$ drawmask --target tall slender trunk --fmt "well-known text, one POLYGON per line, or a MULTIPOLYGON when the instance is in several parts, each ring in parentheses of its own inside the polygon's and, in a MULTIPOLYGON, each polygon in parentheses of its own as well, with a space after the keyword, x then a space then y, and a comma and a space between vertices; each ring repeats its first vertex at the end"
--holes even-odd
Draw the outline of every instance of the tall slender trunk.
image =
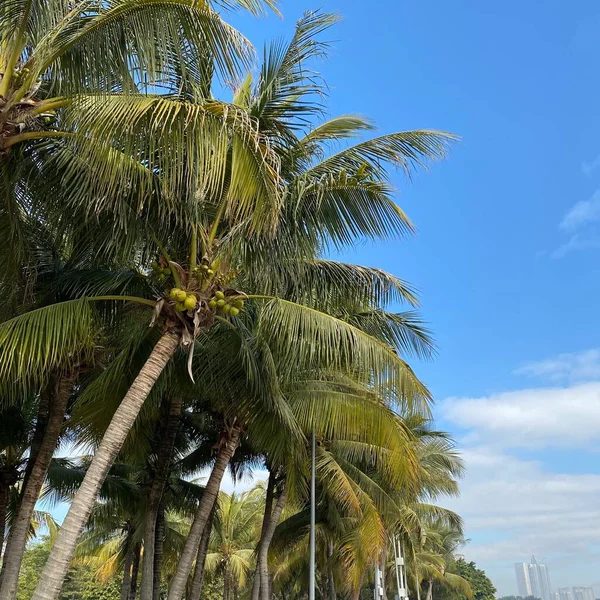
POLYGON ((39 454, 43 443, 50 416, 53 392, 56 382, 53 381, 50 385, 42 389, 39 396, 38 408, 36 418, 35 430, 32 438, 23 481, 22 490, 26 487, 39 454))
POLYGON ((230 597, 229 590, 230 586, 229 585, 229 575, 227 571, 227 569, 224 574, 223 581, 223 600, 229 600, 229 595, 230 597))
POLYGON ((426 600, 432 600, 433 594, 433 580, 428 580, 428 585, 426 597, 426 600))
POLYGON ((179 560, 178 565, 169 590, 168 600, 181 600, 184 594, 187 581, 200 544, 201 538, 215 501, 218 494, 221 482, 227 466, 233 455, 239 443, 240 437, 240 430, 239 426, 234 426, 224 437, 219 448, 214 465, 201 497, 190 531, 179 560))
POLYGON ((134 553, 133 557, 131 573, 130 586, 128 600, 135 600, 137 592, 137 583, 139 572, 140 561, 141 551, 141 545, 138 541, 134 548, 134 553))
POLYGON ((387 583, 386 579, 387 549, 386 545, 381 552, 380 561, 380 566, 382 583, 382 587, 383 593, 382 600, 387 600, 387 583))
POLYGON ((261 534, 260 544, 258 558, 260 573, 260 578, 261 600, 270 600, 271 596, 271 582, 268 563, 268 551, 287 499, 287 488, 284 481, 280 481, 280 492, 272 512, 267 520, 263 524, 264 528, 261 534))
POLYGON ((129 523, 127 527, 128 532, 126 544, 127 544, 127 549, 124 561, 122 585, 121 588, 120 600, 128 600, 131 583, 131 574, 134 550, 131 540, 131 528, 129 523))
POLYGON ((10 486, 0 478, 0 558, 3 554, 4 541, 6 526, 6 522, 9 498, 10 490, 10 486))
POLYGON ((321 600, 327 600, 328 596, 328 576, 327 569, 323 567, 320 571, 321 577, 320 594, 321 600))
POLYGON ((27 467, 24 484, 19 500, 17 511, 9 533, 3 565, 2 582, 0 588, 0 597, 4 600, 12 600, 16 597, 19 574, 30 529, 31 521, 37 501, 59 439, 68 402, 72 390, 75 375, 58 376, 55 382, 52 397, 47 408, 43 407, 44 414, 40 415, 45 424, 40 424, 44 431, 43 436, 40 432, 36 440, 37 426, 32 446, 31 468, 27 467))
POLYGON ((146 511, 144 522, 144 551, 142 567, 142 578, 140 596, 141 600, 153 600, 154 592, 154 561, 157 517, 169 473, 175 440, 180 420, 182 408, 182 397, 172 397, 169 402, 168 416, 165 424, 161 432, 162 438, 159 442, 156 465, 152 483, 148 492, 146 511))
POLYGON ((329 541, 327 548, 327 558, 328 580, 328 592, 329 600, 336 600, 337 597, 335 583, 333 568, 333 544, 329 541))
POLYGON ((357 588, 353 590, 352 597, 353 600, 359 600, 361 591, 364 584, 365 576, 366 578, 366 569, 363 569, 359 579, 359 582, 357 588))
POLYGON ((32 600, 57 600, 80 535, 88 519, 100 488, 152 388, 169 361, 175 353, 182 335, 174 332, 167 332, 159 340, 116 411, 95 454, 82 483, 72 502, 69 510, 58 533, 49 557, 43 570, 32 600))
POLYGON ((153 585, 153 591, 152 600, 160 600, 161 581, 163 561, 163 553, 166 530, 165 519, 164 497, 159 507, 156 524, 154 558, 153 585))
POLYGON ((204 578, 205 562, 208 551, 211 534, 214 522, 214 515, 217 503, 215 498, 209 519, 204 529, 196 558, 196 564, 191 588, 189 594, 188 600, 200 600, 202 593, 204 578))
POLYGON ((270 469, 266 492, 265 503, 265 507, 259 543, 257 551, 257 559, 251 595, 251 600, 259 600, 262 582, 261 573, 261 564, 260 557, 266 530, 272 517, 272 509, 274 496, 275 480, 275 474, 270 469))

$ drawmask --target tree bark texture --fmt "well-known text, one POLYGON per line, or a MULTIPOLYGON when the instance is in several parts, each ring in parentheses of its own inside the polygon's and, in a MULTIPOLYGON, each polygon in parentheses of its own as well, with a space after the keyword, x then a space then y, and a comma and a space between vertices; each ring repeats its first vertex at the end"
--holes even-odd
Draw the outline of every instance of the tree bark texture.
POLYGON ((131 583, 131 574, 133 558, 133 546, 130 539, 130 534, 128 534, 127 541, 127 547, 126 554, 124 559, 123 576, 121 589, 120 600, 128 600, 129 596, 130 589, 131 583))
POLYGON ((88 519, 100 488, 151 390, 164 369, 176 351, 182 334, 167 331, 159 340, 117 409, 93 458, 82 483, 72 502, 69 510, 58 533, 49 557, 43 570, 32 600, 57 600, 80 535, 88 519))
POLYGON ((133 557, 131 573, 130 586, 128 600, 135 600, 137 592, 137 583, 138 579, 140 562, 141 552, 141 544, 137 543, 134 548, 134 553, 133 557))
POLYGON ((32 442, 31 457, 26 468, 25 478, 15 517, 9 532, 2 570, 2 582, 0 586, 0 597, 4 600, 15 600, 17 591, 18 580, 34 510, 59 440, 66 411, 75 378, 75 375, 58 375, 51 390, 47 390, 39 396, 41 405, 38 411, 38 421, 32 442))
POLYGON ((154 594, 154 562, 157 518, 164 491, 169 475, 174 446, 182 411, 182 398, 174 397, 169 400, 168 415, 164 427, 160 428, 157 453, 156 464, 150 488, 148 492, 145 517, 143 538, 144 542, 144 552, 142 566, 142 579, 140 591, 140 600, 153 600, 154 594))
POLYGON ((234 426, 222 438, 213 468, 205 487, 194 518, 190 531, 179 560, 177 568, 169 589, 168 600, 181 600, 185 592, 186 584, 189 577, 194 560, 196 558, 202 535, 217 497, 222 479, 226 469, 239 443, 240 437, 240 427, 234 426))
POLYGON ((196 562, 192 584, 188 600, 200 600, 202 593, 204 578, 205 563, 214 521, 214 514, 217 503, 215 498, 211 514, 202 534, 201 540, 196 558, 196 562))
POLYGON ((268 554, 271 542, 278 524, 287 499, 287 488, 284 481, 279 482, 280 490, 275 506, 271 514, 261 535, 260 545, 258 559, 260 570, 260 576, 261 600, 270 600, 271 594, 272 581, 270 575, 268 561, 268 554))
POLYGON ((166 531, 165 514, 164 503, 161 501, 158 512, 156 524, 154 558, 153 587, 153 600, 160 600, 161 581, 163 561, 163 554, 166 531))

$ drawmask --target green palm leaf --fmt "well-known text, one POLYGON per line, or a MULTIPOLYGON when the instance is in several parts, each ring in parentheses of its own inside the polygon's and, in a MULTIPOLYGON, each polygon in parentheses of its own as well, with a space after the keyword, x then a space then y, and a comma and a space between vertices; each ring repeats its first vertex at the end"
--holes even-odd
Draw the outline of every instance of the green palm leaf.
POLYGON ((34 310, 0 324, 0 380, 3 386, 8 386, 18 383, 43 381, 50 371, 56 369, 68 369, 90 358, 94 345, 94 315, 89 303, 84 299, 80 299, 56 304, 34 310))
POLYGON ((269 342, 283 365, 294 365, 294 369, 305 368, 326 367, 348 371, 363 369, 368 373, 368 377, 376 388, 383 384, 395 393, 397 402, 414 410, 427 412, 431 398, 427 389, 418 379, 412 370, 390 347, 350 324, 314 309, 278 298, 266 301, 260 313, 259 331, 269 342))

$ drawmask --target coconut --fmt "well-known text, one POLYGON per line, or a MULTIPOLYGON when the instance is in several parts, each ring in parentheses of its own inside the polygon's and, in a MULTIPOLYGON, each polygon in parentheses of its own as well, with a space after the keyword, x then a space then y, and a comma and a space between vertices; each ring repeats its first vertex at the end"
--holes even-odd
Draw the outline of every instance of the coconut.
POLYGON ((215 292, 215 297, 219 300, 221 300, 225 298, 225 296, 223 292, 219 290, 215 292))
POLYGON ((230 316, 235 317, 239 315, 240 311, 237 307, 233 306, 232 305, 229 312, 230 316))
POLYGON ((196 306, 196 297, 193 295, 188 295, 185 299, 184 304, 185 308, 189 310, 193 310, 196 306))
POLYGON ((175 299, 179 302, 183 302, 182 303, 186 300, 187 296, 187 294, 184 290, 178 289, 175 299))

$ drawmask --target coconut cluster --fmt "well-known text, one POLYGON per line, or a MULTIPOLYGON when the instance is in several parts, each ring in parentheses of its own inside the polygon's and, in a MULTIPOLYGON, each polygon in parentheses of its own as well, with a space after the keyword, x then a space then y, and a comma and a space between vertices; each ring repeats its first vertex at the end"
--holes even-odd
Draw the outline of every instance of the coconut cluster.
POLYGON ((192 273, 197 277, 204 278, 211 278, 215 274, 214 266, 204 263, 199 266, 197 266, 192 269, 192 273))
POLYGON ((244 301, 240 298, 229 298, 221 291, 215 291, 214 295, 208 303, 210 308, 231 317, 237 317, 244 306, 244 301))
POLYGON ((151 264, 151 268, 154 275, 160 283, 164 281, 168 278, 167 277, 171 275, 171 271, 169 267, 162 267, 158 262, 154 261, 151 264))
POLYGON ((195 309, 197 304, 197 298, 193 293, 187 292, 180 288, 176 287, 171 289, 169 295, 170 299, 174 301, 176 310, 182 312, 195 309))

